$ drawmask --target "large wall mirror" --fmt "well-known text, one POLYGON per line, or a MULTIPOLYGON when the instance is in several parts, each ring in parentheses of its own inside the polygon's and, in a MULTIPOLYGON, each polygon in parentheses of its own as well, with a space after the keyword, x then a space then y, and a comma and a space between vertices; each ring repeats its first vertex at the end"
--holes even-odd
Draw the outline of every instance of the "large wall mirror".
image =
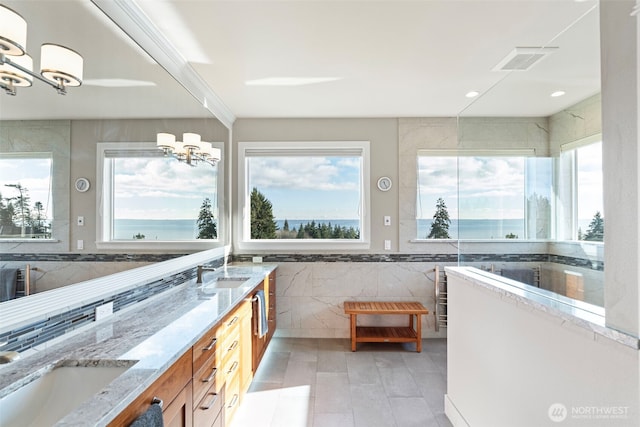
MULTIPOLYGON (((54 43, 73 49, 83 57, 82 86, 68 88, 66 96, 58 94, 55 89, 37 80, 29 87, 17 87, 15 97, 0 91, 0 251, 4 254, 0 266, 15 265, 16 253, 27 263, 29 254, 58 253, 189 252, 227 244, 229 240, 228 226, 224 222, 224 152, 229 142, 229 130, 202 104, 92 2, 83 0, 39 1, 8 1, 1 3, 21 15, 27 23, 26 52, 32 56, 34 72, 40 71, 40 46, 44 43, 54 43), (202 141, 211 142, 221 150, 223 159, 214 166, 202 164, 195 166, 162 157, 156 147, 156 134, 163 132, 173 134, 181 142, 185 133, 199 134, 202 141), (197 222, 199 214, 206 207, 216 228, 201 236, 197 222), (110 213, 104 213, 106 199, 113 202, 110 213), (116 183, 107 189, 104 182, 116 183)), ((73 283, 90 277, 76 275, 66 281, 73 283)), ((58 277, 58 285, 64 283, 65 277, 58 277)))
POLYGON ((480 92, 458 116, 458 148, 451 158, 431 159, 455 171, 457 178, 449 197, 450 214, 459 246, 460 264, 476 266, 596 306, 604 306, 603 242, 602 157, 600 98, 599 12, 597 1, 553 5, 567 8, 560 14, 564 20, 540 14, 536 25, 504 45, 504 58, 497 58, 496 66, 512 70, 490 71, 502 75, 487 88, 470 88, 480 92))

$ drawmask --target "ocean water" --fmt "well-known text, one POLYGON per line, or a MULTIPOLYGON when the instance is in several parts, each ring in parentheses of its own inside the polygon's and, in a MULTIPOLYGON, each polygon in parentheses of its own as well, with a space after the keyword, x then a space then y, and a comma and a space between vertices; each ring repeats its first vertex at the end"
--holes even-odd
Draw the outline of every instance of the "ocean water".
MULTIPOLYGON (((506 235, 511 233, 516 235, 520 238, 524 238, 524 219, 485 219, 479 220, 464 219, 462 220, 452 220, 449 229, 449 234, 452 239, 504 239, 506 235)), ((431 229, 432 219, 417 221, 417 238, 426 239, 431 229)))
POLYGON ((143 240, 192 240, 196 238, 198 233, 196 220, 159 220, 137 219, 116 219, 114 226, 114 239, 132 240, 139 233, 145 236, 143 240))
MULTIPOLYGON (((133 236, 139 233, 145 236, 145 240, 190 240, 195 239, 198 233, 196 220, 158 220, 136 219, 120 219, 115 221, 115 239, 132 240, 133 236)), ((522 238, 524 237, 524 219, 497 220, 489 219, 487 220, 464 220, 454 221, 450 224, 449 233, 452 239, 503 239, 507 234, 512 233, 522 238)), ((359 220, 315 220, 316 224, 325 222, 335 226, 359 228, 359 220)), ((430 230, 432 219, 418 221, 418 230, 416 238, 426 238, 430 230)), ((290 229, 302 227, 313 220, 288 220, 290 229)), ((276 220, 277 225, 281 230, 284 225, 284 219, 276 220)))

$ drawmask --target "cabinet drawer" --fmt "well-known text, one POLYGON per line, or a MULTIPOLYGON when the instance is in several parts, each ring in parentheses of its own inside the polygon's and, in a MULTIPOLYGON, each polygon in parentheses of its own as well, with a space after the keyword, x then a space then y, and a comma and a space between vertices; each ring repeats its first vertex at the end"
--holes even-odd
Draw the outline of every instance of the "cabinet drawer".
POLYGON ((240 338, 239 329, 235 327, 234 333, 226 337, 224 341, 222 346, 220 347, 219 356, 218 356, 221 362, 221 365, 226 365, 230 357, 235 353, 239 352, 240 342, 240 338))
POLYGON ((240 361, 240 352, 238 348, 239 343, 235 350, 231 351, 222 366, 224 378, 228 381, 235 375, 236 375, 239 369, 240 361))
POLYGON ((202 367, 214 354, 219 344, 218 328, 214 327, 209 330, 203 337, 194 344, 193 349, 193 368, 194 372, 202 368, 202 367))
POLYGON ((219 352, 216 352, 204 365, 203 367, 194 374, 193 381, 193 395, 194 409, 201 399, 209 390, 218 391, 220 382, 218 381, 220 364, 217 356, 219 352))
POLYGON ((225 396, 225 391, 223 386, 219 392, 211 390, 206 393, 194 409, 193 416, 193 427, 210 427, 220 420, 223 412, 221 410, 224 404, 225 396))
POLYGON ((225 406, 224 410, 225 414, 226 425, 230 425, 230 422, 238 407, 240 403, 240 386, 239 377, 237 374, 231 381, 230 383, 227 383, 225 391, 225 406))

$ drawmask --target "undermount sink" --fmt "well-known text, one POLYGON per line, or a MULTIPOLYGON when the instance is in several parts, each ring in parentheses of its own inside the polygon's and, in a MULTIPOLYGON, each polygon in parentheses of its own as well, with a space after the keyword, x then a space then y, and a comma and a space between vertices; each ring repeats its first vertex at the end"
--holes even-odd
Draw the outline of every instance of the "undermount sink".
POLYGON ((247 277, 221 277, 209 283, 205 283, 204 287, 225 288, 237 288, 242 286, 251 278, 247 277))
POLYGON ((88 398, 97 393, 116 378, 127 370, 131 366, 91 366, 87 367, 69 366, 61 366, 53 369, 49 372, 0 399, 0 425, 4 427, 17 426, 23 427, 52 425, 70 413, 88 398))

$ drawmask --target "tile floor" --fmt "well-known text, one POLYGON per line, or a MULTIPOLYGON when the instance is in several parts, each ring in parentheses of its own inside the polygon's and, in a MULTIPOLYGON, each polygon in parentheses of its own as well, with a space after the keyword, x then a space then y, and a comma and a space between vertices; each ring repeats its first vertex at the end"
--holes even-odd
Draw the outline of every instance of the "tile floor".
POLYGON ((446 339, 424 339, 422 353, 416 353, 411 344, 358 344, 358 352, 351 352, 349 339, 274 338, 266 352, 249 391, 234 418, 231 427, 419 427, 439 427, 452 426, 444 414, 444 396, 446 389, 446 339))

